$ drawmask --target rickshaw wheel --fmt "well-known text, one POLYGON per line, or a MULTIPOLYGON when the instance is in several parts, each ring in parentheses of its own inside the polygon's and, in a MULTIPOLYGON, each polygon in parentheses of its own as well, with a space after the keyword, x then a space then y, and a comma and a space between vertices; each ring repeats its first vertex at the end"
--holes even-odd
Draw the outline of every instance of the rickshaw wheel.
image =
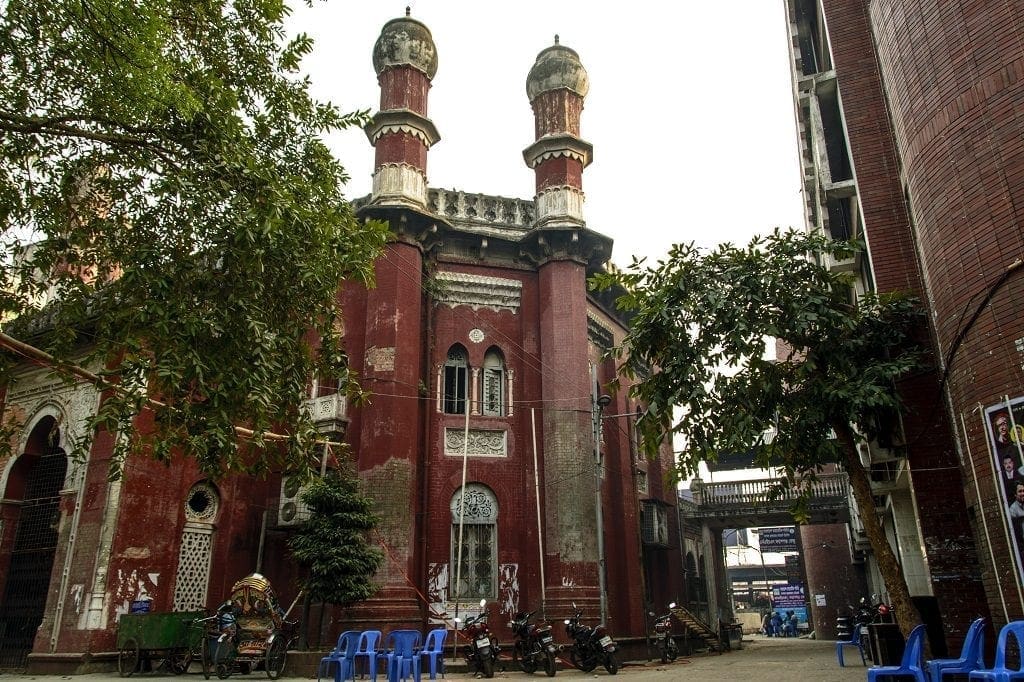
POLYGON ((118 668, 119 674, 123 677, 128 677, 132 675, 138 667, 140 656, 138 641, 134 638, 129 638, 119 652, 118 661, 118 668))
POLYGON ((216 666, 216 674, 219 679, 226 679, 231 675, 231 671, 228 664, 222 663, 218 663, 216 666))
POLYGON ((192 652, 188 649, 177 648, 172 650, 169 655, 169 666, 172 673, 178 675, 185 673, 188 669, 192 659, 192 652))
POLYGON ((211 672, 212 662, 209 641, 209 637, 204 635, 202 640, 201 649, 201 657, 202 671, 205 679, 208 680, 211 676, 211 672))
POLYGON ((266 652, 265 671, 269 679, 277 679, 280 675, 284 668, 287 654, 286 644, 283 638, 275 638, 271 643, 266 652))

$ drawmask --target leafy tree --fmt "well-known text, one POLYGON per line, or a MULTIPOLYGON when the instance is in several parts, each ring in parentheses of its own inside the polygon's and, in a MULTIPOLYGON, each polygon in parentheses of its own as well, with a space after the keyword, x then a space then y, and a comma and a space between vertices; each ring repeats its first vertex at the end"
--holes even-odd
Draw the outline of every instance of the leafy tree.
POLYGON ((179 448, 197 459, 204 472, 215 476, 229 470, 260 473, 275 465, 296 467, 314 453, 314 433, 299 407, 312 373, 349 383, 336 290, 343 279, 367 284, 387 231, 382 223, 358 223, 341 190, 348 177, 320 136, 366 121, 366 112, 343 113, 334 105, 313 100, 298 65, 313 43, 305 34, 289 39, 282 25, 289 11, 282 0, 11 0, 0 6, 0 236, 0 319, 22 318, 8 333, 46 348, 60 361, 103 367, 108 380, 130 388, 144 385, 162 403, 145 405, 144 390, 110 392, 93 424, 126 432, 143 407, 155 413, 145 428, 119 443, 119 457, 136 447, 167 461, 179 448), (277 447, 264 447, 272 427, 289 435, 277 447), (245 426, 254 433, 241 442, 234 427, 245 426))
MULTIPOLYGON (((700 460, 714 460, 719 452, 747 451, 756 443, 756 464, 781 471, 783 484, 798 487, 827 464, 839 464, 847 471, 858 509, 904 635, 920 620, 900 567, 875 512, 868 475, 860 460, 857 444, 880 436, 896 422, 889 417, 900 407, 896 383, 921 366, 922 356, 914 338, 920 312, 914 300, 900 295, 863 295, 855 305, 850 304, 849 276, 832 272, 821 262, 826 254, 847 255, 857 246, 802 233, 775 231, 771 236, 754 238, 745 249, 725 244, 705 254, 692 245, 677 245, 655 268, 635 261, 627 271, 598 275, 591 284, 598 288, 622 287, 616 306, 633 314, 630 331, 616 352, 624 375, 643 378, 632 391, 649 409, 638 425, 649 450, 673 435, 686 444, 676 468, 683 478, 696 473, 700 460), (765 337, 775 337, 786 348, 783 358, 765 359, 765 337), (778 433, 769 445, 764 444, 762 433, 774 426, 778 433)), ((806 522, 806 491, 793 510, 797 522, 806 522)))
POLYGON ((340 472, 314 478, 300 498, 310 507, 310 517, 289 540, 294 558, 308 570, 302 589, 314 600, 339 605, 348 605, 369 598, 377 590, 370 580, 383 562, 382 551, 368 542, 367 533, 375 527, 377 519, 372 512, 372 502, 360 493, 359 479, 352 471, 345 469, 340 472))

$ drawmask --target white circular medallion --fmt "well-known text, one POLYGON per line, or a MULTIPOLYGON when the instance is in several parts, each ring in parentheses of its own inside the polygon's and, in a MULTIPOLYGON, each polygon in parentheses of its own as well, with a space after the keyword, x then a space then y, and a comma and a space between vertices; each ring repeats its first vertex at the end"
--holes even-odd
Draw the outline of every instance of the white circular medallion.
POLYGON ((478 328, 474 328, 469 332, 468 337, 471 342, 476 343, 481 343, 484 339, 484 335, 483 331, 478 328))

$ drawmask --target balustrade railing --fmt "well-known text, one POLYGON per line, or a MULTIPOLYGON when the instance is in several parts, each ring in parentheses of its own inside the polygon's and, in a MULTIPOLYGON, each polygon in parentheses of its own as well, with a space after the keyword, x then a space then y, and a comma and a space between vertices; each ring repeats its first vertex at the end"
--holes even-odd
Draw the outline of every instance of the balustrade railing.
POLYGON ((701 506, 724 506, 728 505, 761 506, 784 504, 794 500, 809 486, 812 499, 826 499, 847 498, 849 486, 847 475, 843 473, 820 474, 815 481, 805 483, 803 487, 781 489, 777 480, 767 479, 713 483, 701 482, 693 487, 694 501, 701 506))

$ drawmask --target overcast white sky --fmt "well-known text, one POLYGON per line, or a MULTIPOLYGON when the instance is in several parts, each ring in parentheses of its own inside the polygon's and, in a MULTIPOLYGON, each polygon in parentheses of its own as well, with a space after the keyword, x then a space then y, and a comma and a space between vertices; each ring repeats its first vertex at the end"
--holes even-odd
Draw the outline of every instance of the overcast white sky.
MULTIPOLYGON (((289 27, 310 34, 317 44, 303 66, 314 82, 314 95, 348 109, 378 109, 379 91, 371 61, 372 49, 384 23, 412 8, 412 16, 431 28, 440 62, 429 98, 429 114, 443 138, 428 152, 428 185, 532 200, 534 173, 523 164, 521 151, 534 141, 533 115, 525 91, 525 79, 538 52, 552 44, 554 35, 578 52, 592 83, 581 121, 582 137, 594 145, 594 161, 583 174, 587 226, 615 239, 613 261, 624 267, 633 255, 661 258, 672 243, 694 241, 710 247, 722 241, 745 243, 753 233, 802 224, 799 172, 788 61, 786 26, 782 0, 655 1, 527 0, 499 4, 485 0, 420 0, 415 2, 315 0, 312 8, 297 6, 289 27)), ((352 177, 347 194, 352 199, 369 193, 374 153, 361 129, 333 136, 330 143, 352 177)))

